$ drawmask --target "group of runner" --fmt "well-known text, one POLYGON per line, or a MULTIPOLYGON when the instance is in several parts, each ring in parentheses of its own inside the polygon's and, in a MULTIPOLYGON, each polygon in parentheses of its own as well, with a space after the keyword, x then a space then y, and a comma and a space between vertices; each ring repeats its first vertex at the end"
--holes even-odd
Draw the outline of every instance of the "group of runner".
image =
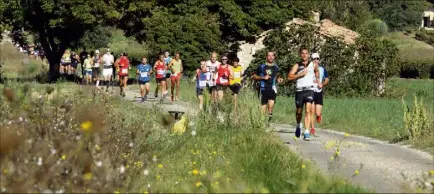
MULTIPOLYGON (((293 65, 287 76, 287 81, 296 81, 295 94, 296 118, 297 127, 294 135, 298 138, 301 136, 302 124, 301 124, 303 108, 304 106, 305 112, 304 122, 306 128, 303 134, 303 139, 309 141, 310 139, 310 134, 315 135, 315 126, 312 118, 314 113, 317 117, 317 122, 320 123, 322 119, 323 93, 322 90, 324 86, 328 84, 329 80, 327 72, 324 67, 320 63, 319 53, 313 53, 310 61, 310 54, 308 48, 302 48, 299 50, 301 61, 293 65)), ((275 52, 268 52, 266 59, 267 62, 259 66, 254 75, 254 79, 260 82, 259 92, 263 111, 269 115, 269 121, 272 118, 273 108, 276 101, 277 91, 276 82, 279 83, 283 81, 283 78, 278 74, 279 69, 276 63, 274 62, 275 56, 275 52)))
MULTIPOLYGON (((299 138, 302 134, 302 123, 301 125, 303 107, 305 111, 304 123, 305 127, 302 137, 306 140, 310 140, 310 134, 315 135, 315 127, 312 115, 316 115, 316 121, 320 124, 322 117, 323 94, 322 90, 324 86, 328 84, 329 80, 327 72, 320 62, 319 54, 317 52, 310 55, 309 50, 301 47, 300 52, 301 61, 293 65, 286 77, 286 81, 296 81, 295 94, 296 118, 297 125, 295 135, 299 138)), ((230 65, 228 55, 221 56, 219 62, 217 52, 212 52, 208 61, 204 59, 200 61, 200 66, 196 69, 194 78, 196 82, 196 93, 199 103, 199 108, 203 109, 204 100, 203 96, 205 88, 209 92, 212 102, 217 103, 221 102, 227 90, 230 89, 232 94, 234 107, 237 108, 237 96, 240 92, 242 79, 244 72, 242 65, 239 64, 239 58, 233 59, 230 65)), ((107 92, 110 84, 114 77, 115 73, 120 85, 120 95, 125 96, 130 66, 127 53, 122 53, 116 61, 108 48, 106 52, 102 57, 97 49, 94 53, 93 56, 84 51, 79 56, 73 52, 70 56, 68 49, 62 58, 61 72, 70 71, 75 72, 77 65, 80 60, 84 70, 85 82, 88 84, 94 81, 97 87, 99 86, 100 65, 102 64, 104 68, 103 73, 104 81, 107 86, 106 91, 107 92)), ((147 101, 150 90, 151 75, 155 73, 155 77, 157 85, 155 89, 155 98, 161 95, 160 101, 168 95, 168 84, 170 81, 171 89, 171 102, 179 100, 180 90, 180 81, 183 71, 183 64, 180 58, 180 53, 175 53, 174 58, 170 57, 170 53, 167 51, 159 55, 153 66, 149 65, 147 57, 143 57, 140 64, 137 67, 136 78, 139 85, 142 102, 147 101)), ((275 61, 275 53, 270 51, 267 54, 265 63, 259 65, 252 78, 259 83, 258 93, 262 109, 267 114, 270 122, 273 116, 273 109, 276 102, 277 94, 277 83, 281 83, 285 80, 279 73, 279 68, 275 61)))

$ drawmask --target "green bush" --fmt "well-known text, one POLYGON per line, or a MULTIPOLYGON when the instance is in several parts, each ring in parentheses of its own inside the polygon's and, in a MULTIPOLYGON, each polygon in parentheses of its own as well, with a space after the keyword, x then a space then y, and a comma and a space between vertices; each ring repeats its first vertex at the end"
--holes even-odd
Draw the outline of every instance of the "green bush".
POLYGON ((434 61, 432 60, 427 59, 415 60, 406 60, 404 59, 399 62, 400 71, 399 72, 399 76, 403 78, 420 78, 425 79, 429 78, 434 79, 434 61))
POLYGON ((375 19, 371 20, 362 25, 361 29, 360 30, 359 29, 360 33, 370 36, 379 37, 383 36, 387 34, 389 30, 387 24, 380 19, 375 19))
POLYGON ((404 109, 404 119, 405 127, 408 133, 406 136, 414 143, 419 145, 425 143, 433 144, 432 138, 434 134, 432 127, 434 123, 429 114, 427 110, 424 106, 423 102, 419 102, 416 96, 414 96, 413 110, 411 110, 406 104, 404 100, 402 100, 402 104, 404 109))
MULTIPOLYGON (((298 52, 300 46, 305 46, 312 52, 319 52, 322 59, 321 63, 326 67, 332 80, 327 90, 328 95, 339 96, 364 96, 377 94, 377 89, 381 82, 390 77, 396 74, 398 67, 396 61, 397 49, 395 45, 389 41, 362 36, 357 39, 355 45, 348 45, 339 38, 333 37, 320 37, 318 28, 310 25, 302 25, 304 26, 277 29, 271 32, 264 41, 266 48, 257 52, 254 60, 250 65, 246 73, 252 73, 263 60, 265 55, 268 50, 274 50, 277 54, 276 61, 280 68, 280 74, 285 77, 292 65, 300 60, 298 52), (381 65, 384 61, 385 65, 381 65)), ((281 85, 280 94, 290 95, 294 94, 293 87, 294 82, 287 82, 281 85)))
POLYGON ((431 45, 434 45, 434 32, 432 31, 427 31, 423 29, 421 30, 417 32, 416 31, 415 38, 418 40, 423 41, 431 45))

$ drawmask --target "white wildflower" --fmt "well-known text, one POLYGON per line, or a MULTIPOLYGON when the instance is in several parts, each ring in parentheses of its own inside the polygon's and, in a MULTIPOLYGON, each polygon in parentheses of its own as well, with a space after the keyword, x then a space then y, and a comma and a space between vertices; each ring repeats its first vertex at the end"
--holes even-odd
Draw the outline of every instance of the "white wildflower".
POLYGON ((96 163, 97 167, 101 167, 102 165, 102 161, 97 161, 96 163))
POLYGON ((41 157, 39 157, 38 160, 37 165, 40 166, 41 166, 43 162, 41 157))
POLYGON ((23 117, 19 117, 20 122, 24 121, 23 120, 23 117))
POLYGON ((153 162, 157 162, 157 157, 155 156, 153 156, 152 160, 153 162))
POLYGON ((131 149, 134 145, 134 143, 132 142, 131 143, 130 141, 129 146, 131 149))
POLYGON ((57 153, 57 150, 55 149, 51 149, 51 154, 53 155, 57 153))
POLYGON ((191 132, 192 136, 196 136, 197 134, 198 133, 194 130, 191 132))
POLYGON ((120 172, 122 175, 125 171, 125 167, 122 165, 120 168, 120 172))
POLYGON ((146 176, 149 174, 149 170, 145 169, 143 173, 144 173, 145 177, 146 176))

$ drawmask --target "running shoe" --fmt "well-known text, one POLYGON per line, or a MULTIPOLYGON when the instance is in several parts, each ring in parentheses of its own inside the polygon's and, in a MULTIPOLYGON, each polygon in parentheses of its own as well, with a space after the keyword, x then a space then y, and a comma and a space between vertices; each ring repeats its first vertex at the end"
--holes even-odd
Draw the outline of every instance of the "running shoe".
POLYGON ((145 97, 142 97, 141 101, 142 103, 145 102, 145 97))
POLYGON ((295 136, 298 138, 300 138, 301 134, 301 128, 300 127, 296 127, 295 136))
POLYGON ((315 128, 311 128, 310 133, 315 136, 315 128))
POLYGON ((146 95, 143 97, 143 101, 147 101, 148 99, 146 95))
POLYGON ((320 116, 317 116, 316 121, 317 119, 317 123, 321 123, 322 118, 321 114, 320 116))
POLYGON ((306 141, 310 141, 311 140, 310 137, 310 133, 309 132, 305 132, 304 134, 304 138, 302 138, 306 141))
POLYGON ((158 98, 158 93, 155 93, 154 96, 156 98, 158 98))
POLYGON ((167 89, 164 93, 164 94, 166 97, 168 93, 167 89))

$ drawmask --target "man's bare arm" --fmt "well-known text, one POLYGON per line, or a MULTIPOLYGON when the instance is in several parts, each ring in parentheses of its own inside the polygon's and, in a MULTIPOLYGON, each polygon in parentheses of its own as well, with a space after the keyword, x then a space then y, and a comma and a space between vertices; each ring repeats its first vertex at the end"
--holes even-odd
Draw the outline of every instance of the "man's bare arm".
POLYGON ((296 73, 298 68, 298 64, 297 64, 293 65, 293 66, 287 76, 287 78, 290 82, 291 81, 298 79, 299 77, 296 73))
POLYGON ((320 83, 319 76, 320 75, 319 70, 317 65, 314 66, 314 71, 317 84, 318 83, 320 83))
POLYGON ((325 78, 324 83, 323 81, 323 86, 328 85, 329 81, 329 78, 325 78))

